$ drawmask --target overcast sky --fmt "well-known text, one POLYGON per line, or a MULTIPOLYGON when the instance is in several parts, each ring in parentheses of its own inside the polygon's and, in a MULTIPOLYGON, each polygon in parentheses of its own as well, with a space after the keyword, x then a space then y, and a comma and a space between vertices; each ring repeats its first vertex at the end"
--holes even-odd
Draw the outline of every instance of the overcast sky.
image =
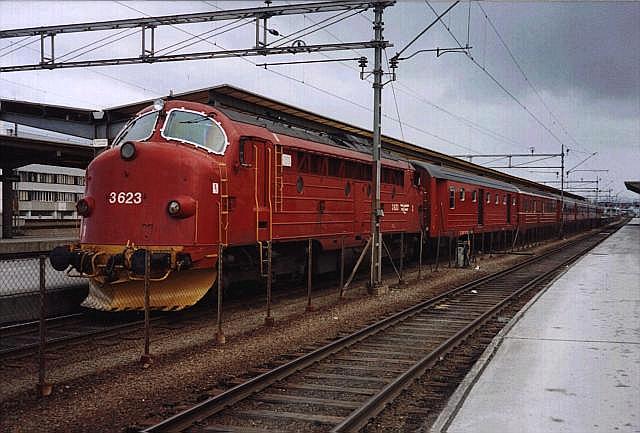
MULTIPOLYGON (((582 169, 609 169, 608 173, 574 172, 570 180, 603 178, 600 186, 624 197, 638 198, 624 188, 623 181, 640 178, 640 2, 476 2, 458 4, 444 20, 460 43, 470 42, 473 61, 463 54, 453 53, 439 57, 425 52, 399 64, 396 82, 385 86, 383 98, 383 133, 449 154, 525 153, 534 147, 536 153, 559 153, 561 141, 568 147, 567 170, 595 152, 599 153, 578 167, 582 169)), ((360 80, 356 62, 257 67, 265 58, 210 60, 157 64, 7 73, 0 74, 0 97, 90 108, 103 108, 168 94, 227 83, 316 112, 370 129, 372 122, 372 91, 370 82, 360 80)), ((4 29, 193 12, 264 5, 260 2, 217 1, 183 2, 108 2, 0 1, 0 28, 4 29)), ((390 58, 436 17, 425 1, 401 1, 384 12, 384 37, 395 46, 386 50, 390 58)), ((372 39, 371 12, 362 13, 302 38, 307 43, 363 41, 372 39)), ((194 51, 250 47, 255 43, 253 25, 247 25, 186 48, 194 51)), ((0 41, 0 65, 37 63, 39 42, 14 50, 32 39, 7 47, 20 39, 0 41)), ((97 49, 75 60, 140 54, 139 34, 97 49)), ((456 46, 456 42, 442 25, 435 25, 407 51, 407 55, 421 49, 456 46)), ((271 19, 270 27, 285 35, 332 16, 315 14, 271 19)), ((107 32, 58 36, 56 51, 58 56, 114 33, 107 32)), ((156 49, 193 37, 175 28, 166 27, 157 31, 156 49)), ((556 180, 555 169, 540 170, 512 169, 509 173, 535 180, 556 180)), ((294 60, 372 56, 371 52, 346 51, 306 57, 298 55, 294 60)), ((226 23, 207 23, 181 27, 186 31, 197 35, 226 23)), ((449 2, 431 2, 431 6, 439 13, 449 6, 449 2)), ((559 160, 550 159, 533 165, 559 166, 559 160)), ((287 59, 283 57, 269 57, 269 62, 287 59)), ((494 161, 490 166, 503 165, 504 161, 494 161)))

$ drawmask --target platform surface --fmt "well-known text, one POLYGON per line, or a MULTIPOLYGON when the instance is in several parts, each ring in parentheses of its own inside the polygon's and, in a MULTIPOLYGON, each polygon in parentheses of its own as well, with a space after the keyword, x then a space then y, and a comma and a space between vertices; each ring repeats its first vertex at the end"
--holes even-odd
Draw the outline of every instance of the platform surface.
POLYGON ((534 302, 515 325, 503 335, 494 354, 476 377, 468 378, 475 381, 465 398, 451 402, 432 430, 452 433, 513 432, 521 433, 564 432, 580 433, 593 432, 640 432, 640 221, 637 217, 578 261, 534 302))
POLYGON ((0 254, 10 255, 11 254, 18 254, 42 252, 47 252, 60 245, 65 245, 77 242, 79 240, 74 236, 47 237, 39 236, 23 236, 9 239, 0 239, 0 254))

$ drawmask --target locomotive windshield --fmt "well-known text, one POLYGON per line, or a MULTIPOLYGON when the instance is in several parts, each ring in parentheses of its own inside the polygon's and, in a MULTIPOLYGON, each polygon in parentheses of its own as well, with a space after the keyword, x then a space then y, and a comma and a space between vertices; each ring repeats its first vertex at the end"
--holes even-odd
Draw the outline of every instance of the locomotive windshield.
POLYGON ((152 112, 146 113, 134 119, 126 125, 114 141, 113 146, 117 146, 128 141, 143 141, 148 139, 153 134, 158 117, 159 111, 154 111, 152 112))
POLYGON ((218 154, 223 154, 228 143, 226 135, 220 124, 211 118, 197 112, 180 109, 174 109, 170 111, 162 132, 163 137, 189 143, 206 148, 210 152, 218 154))

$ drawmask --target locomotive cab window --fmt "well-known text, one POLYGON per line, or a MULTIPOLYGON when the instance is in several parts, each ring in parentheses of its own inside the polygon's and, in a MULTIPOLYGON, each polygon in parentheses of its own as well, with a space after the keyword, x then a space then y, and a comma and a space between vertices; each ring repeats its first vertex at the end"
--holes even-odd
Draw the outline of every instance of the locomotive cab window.
POLYGON ((204 148, 208 151, 217 154, 223 154, 228 144, 226 135, 220 124, 213 119, 197 112, 180 109, 171 109, 161 133, 163 137, 188 143, 204 148))
POLYGON ((449 191, 450 192, 449 197, 449 205, 450 209, 454 209, 455 207, 455 188, 453 187, 451 187, 449 191))
POLYGON ((246 140, 241 139, 239 145, 239 156, 240 164, 244 167, 251 167, 254 161, 254 151, 252 143, 247 143, 246 140))
POLYGON ((143 114, 129 122, 122 130, 114 141, 113 146, 115 147, 128 141, 143 141, 149 139, 153 133, 155 129, 159 113, 158 111, 154 111, 143 114))

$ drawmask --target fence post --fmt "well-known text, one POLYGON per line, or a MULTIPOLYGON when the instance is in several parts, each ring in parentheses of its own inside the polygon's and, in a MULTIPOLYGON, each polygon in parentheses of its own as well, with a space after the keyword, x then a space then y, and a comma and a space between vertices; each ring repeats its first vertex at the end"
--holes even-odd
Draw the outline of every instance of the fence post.
POLYGON ((144 352, 139 361, 143 364, 143 368, 149 367, 152 361, 150 353, 150 253, 149 249, 145 249, 145 263, 144 286, 144 352))
POLYGON ((223 291, 223 281, 222 277, 223 265, 223 247, 220 243, 219 250, 217 271, 217 331, 215 337, 217 344, 225 344, 226 340, 225 336, 222 329, 222 313, 223 291))
POLYGON ((420 233, 419 256, 418 261, 418 280, 422 280, 422 268, 423 254, 424 234, 424 230, 421 226, 420 233))
POLYGON ((340 286, 339 293, 339 299, 343 299, 344 295, 344 272, 345 260, 345 256, 344 235, 341 239, 340 265, 340 277, 339 288, 340 286))
POLYGON ((312 305, 311 299, 312 279, 312 259, 313 261, 312 253, 313 241, 309 238, 307 249, 307 257, 308 261, 307 266, 307 302, 306 311, 311 312, 316 310, 312 305))
POLYGON ((38 378, 37 391, 39 397, 48 397, 52 392, 52 384, 46 382, 45 358, 46 350, 46 281, 45 277, 46 267, 46 256, 39 256, 39 291, 40 295, 39 332, 38 361, 38 378))

